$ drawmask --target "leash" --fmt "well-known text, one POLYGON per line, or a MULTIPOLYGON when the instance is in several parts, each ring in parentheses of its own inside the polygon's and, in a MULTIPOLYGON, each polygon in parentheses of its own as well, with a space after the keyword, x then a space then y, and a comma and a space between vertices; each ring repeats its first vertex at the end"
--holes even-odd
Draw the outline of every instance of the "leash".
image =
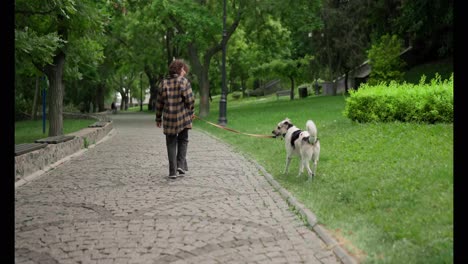
POLYGON ((220 125, 210 122, 201 118, 196 115, 194 115, 195 118, 205 122, 216 127, 229 131, 239 134, 248 135, 248 136, 264 138, 275 138, 275 136, 271 135, 252 134, 248 133, 244 133, 230 128, 224 127, 220 125))

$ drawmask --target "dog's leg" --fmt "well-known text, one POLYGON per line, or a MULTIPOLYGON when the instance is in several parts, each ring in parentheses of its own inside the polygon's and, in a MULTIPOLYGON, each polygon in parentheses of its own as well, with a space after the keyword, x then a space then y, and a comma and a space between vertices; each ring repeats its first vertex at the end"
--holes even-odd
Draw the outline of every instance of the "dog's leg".
POLYGON ((312 172, 312 176, 315 176, 319 160, 320 150, 320 144, 318 141, 315 146, 314 152, 312 156, 313 166, 312 172))
POLYGON ((314 176, 315 176, 318 163, 318 159, 314 159, 313 162, 313 170, 311 171, 311 175, 314 176))
POLYGON ((315 176, 314 175, 314 174, 311 168, 310 169, 310 165, 308 161, 305 161, 305 166, 307 170, 309 177, 315 176))
POLYGON ((303 172, 304 168, 304 160, 301 156, 301 159, 299 167, 299 171, 297 175, 297 177, 301 176, 303 172))
POLYGON ((292 158, 289 156, 286 157, 286 161, 285 168, 283 174, 287 174, 289 170, 289 166, 292 158))
POLYGON ((315 164, 314 167, 314 169, 313 171, 310 167, 309 162, 308 163, 307 161, 306 166, 308 173, 308 181, 312 180, 315 174, 315 171, 314 173, 315 168, 315 164))

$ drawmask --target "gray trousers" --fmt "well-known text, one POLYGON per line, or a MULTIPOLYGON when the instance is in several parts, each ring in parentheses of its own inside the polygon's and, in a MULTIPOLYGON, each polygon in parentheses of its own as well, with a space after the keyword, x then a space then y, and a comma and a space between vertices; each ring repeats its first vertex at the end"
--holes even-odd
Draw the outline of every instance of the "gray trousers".
POLYGON ((169 176, 176 175, 177 168, 181 168, 186 171, 188 171, 187 160, 186 162, 186 157, 188 142, 188 129, 185 129, 176 135, 166 135, 166 144, 169 163, 169 176))

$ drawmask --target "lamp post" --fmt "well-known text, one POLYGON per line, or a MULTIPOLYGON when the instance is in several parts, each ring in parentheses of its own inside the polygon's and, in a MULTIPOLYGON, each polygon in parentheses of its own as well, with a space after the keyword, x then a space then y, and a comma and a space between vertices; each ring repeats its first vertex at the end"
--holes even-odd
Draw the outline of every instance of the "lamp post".
POLYGON ((42 118, 42 122, 43 134, 45 134, 46 130, 46 95, 47 80, 45 76, 42 77, 44 84, 42 96, 42 111, 43 109, 42 118))
POLYGON ((143 97, 142 82, 142 72, 140 72, 140 111, 143 111, 143 97))
POLYGON ((224 126, 226 126, 227 122, 226 113, 227 95, 226 82, 226 29, 226 0, 223 0, 223 24, 222 45, 222 91, 220 100, 219 111, 219 125, 224 126))

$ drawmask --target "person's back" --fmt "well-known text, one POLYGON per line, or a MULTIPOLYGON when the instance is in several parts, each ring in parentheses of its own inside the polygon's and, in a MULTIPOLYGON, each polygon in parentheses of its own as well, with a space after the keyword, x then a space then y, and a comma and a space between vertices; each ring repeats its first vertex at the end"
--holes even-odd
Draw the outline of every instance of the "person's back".
POLYGON ((188 169, 186 160, 186 156, 188 141, 188 130, 192 128, 192 120, 194 116, 194 99, 190 82, 185 76, 188 71, 188 67, 183 60, 174 60, 169 66, 169 76, 162 81, 158 90, 156 109, 156 126, 159 128, 163 127, 163 132, 166 137, 166 143, 169 165, 169 178, 173 179, 177 177, 176 173, 183 177, 188 169))
POLYGON ((116 106, 115 102, 112 102, 111 107, 112 113, 115 114, 116 114, 117 109, 116 106))

